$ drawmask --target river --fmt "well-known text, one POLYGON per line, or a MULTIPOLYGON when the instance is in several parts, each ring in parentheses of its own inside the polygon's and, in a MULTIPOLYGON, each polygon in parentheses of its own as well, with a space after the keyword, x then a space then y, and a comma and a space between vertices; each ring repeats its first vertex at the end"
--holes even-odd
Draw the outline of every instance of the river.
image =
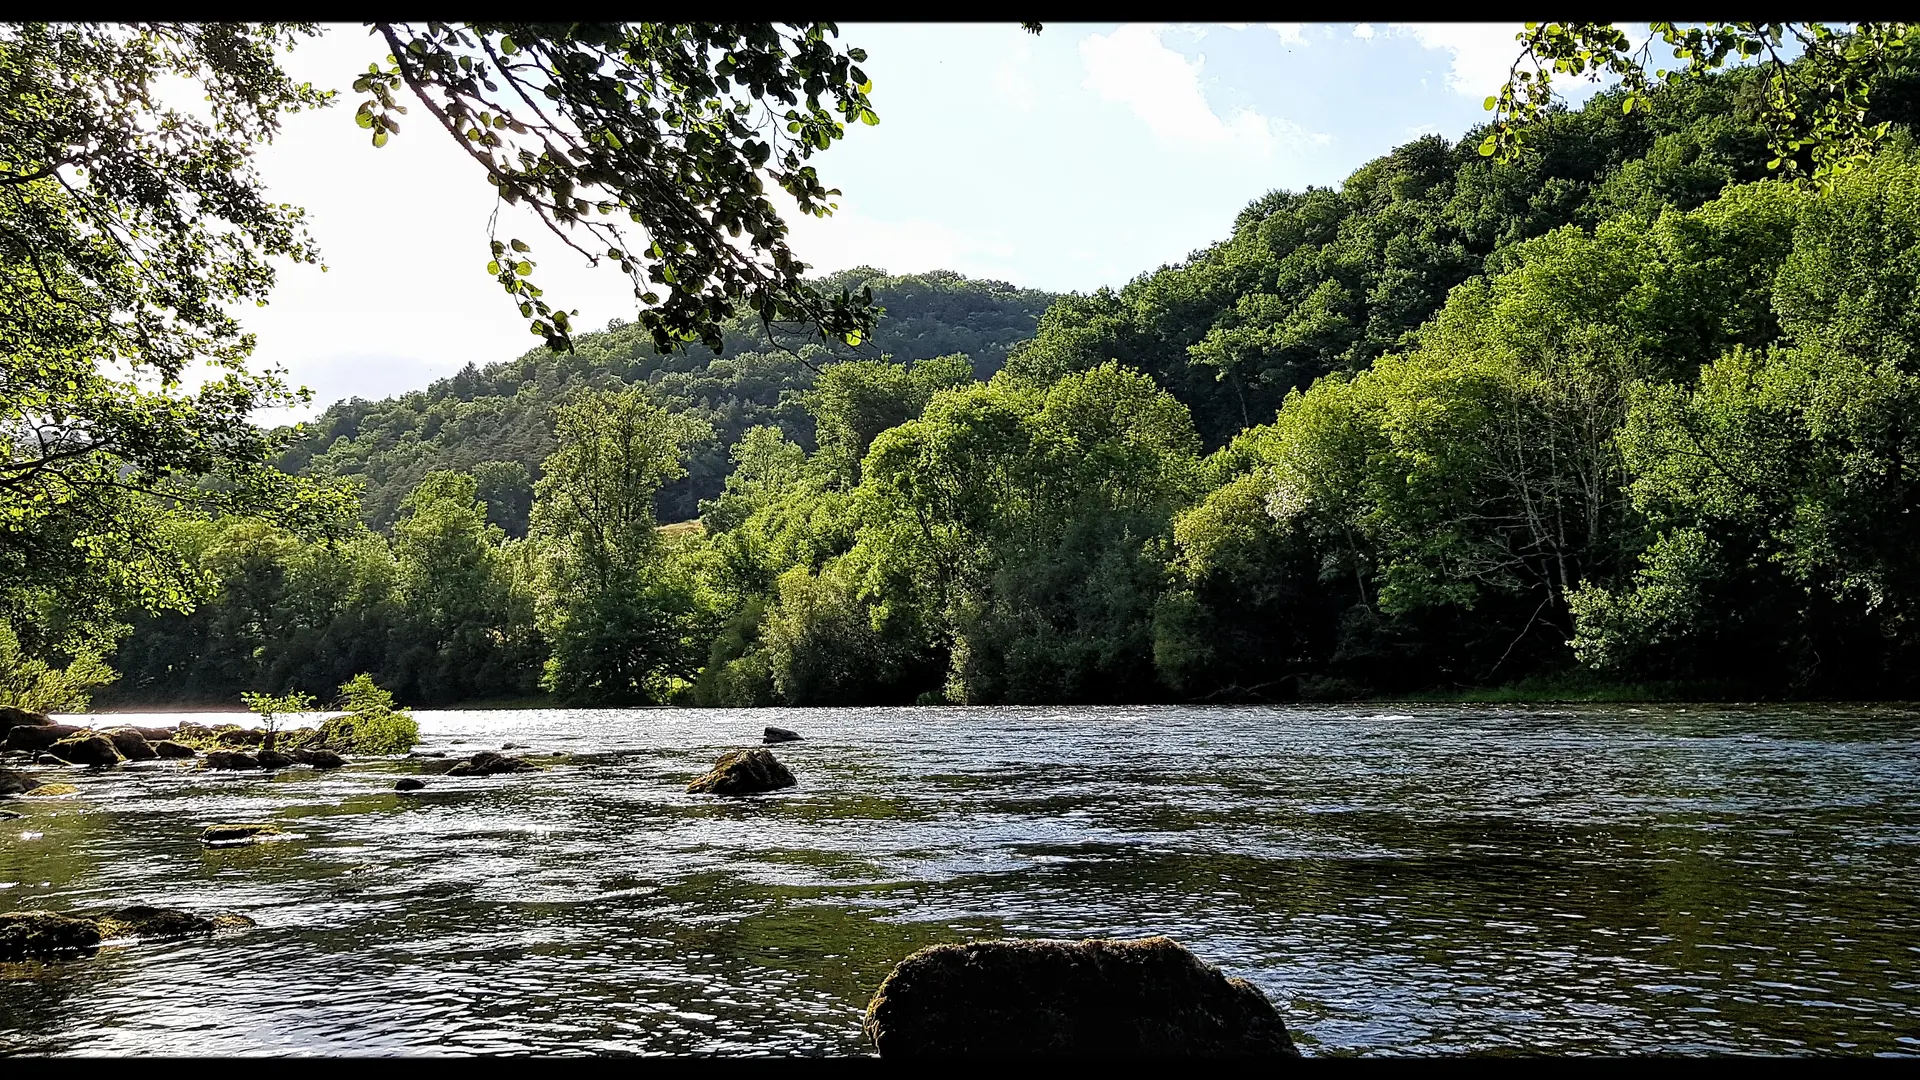
MULTIPOLYGON (((251 915, 257 928, 200 940, 133 943, 62 963, 0 965, 0 1052, 114 1054, 688 1053, 734 1055, 864 1055, 863 1007, 892 965, 921 945, 979 937, 1171 936, 1273 999, 1305 1054, 1920 1054, 1920 714, 1896 707, 1349 707, 419 711, 423 750, 463 754, 512 742, 573 758, 540 774, 428 780, 413 796, 391 790, 419 761, 363 760, 335 773, 230 774, 157 761, 100 772, 45 770, 82 788, 75 797, 0 802, 23 817, 0 821, 0 909, 96 910, 135 901, 251 915), (800 778, 796 789, 746 800, 687 795, 683 786, 724 750, 754 743, 767 723, 808 736, 774 751, 800 778), (276 821, 288 836, 243 848, 202 849, 199 828, 220 821, 276 821)), ((184 717, 119 715, 113 722, 168 725, 184 717)))

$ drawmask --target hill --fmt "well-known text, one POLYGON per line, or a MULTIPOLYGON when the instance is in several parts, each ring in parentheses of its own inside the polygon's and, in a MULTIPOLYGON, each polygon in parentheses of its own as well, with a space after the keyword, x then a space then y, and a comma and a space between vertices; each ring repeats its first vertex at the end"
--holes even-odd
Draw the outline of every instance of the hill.
POLYGON ((515 536, 523 534, 540 463, 553 449, 552 410, 583 390, 646 384, 668 410, 691 412, 714 426, 715 440, 696 449, 687 463, 689 475, 661 492, 657 511, 664 522, 693 518, 700 502, 720 493, 731 447, 745 429, 774 423, 803 445, 812 446, 812 421, 795 397, 811 385, 818 366, 836 359, 891 357, 904 363, 964 353, 983 379, 1003 366, 1010 347, 1031 336, 1053 294, 943 271, 898 276, 860 267, 828 276, 819 282, 829 290, 870 288, 883 314, 872 337, 859 347, 830 350, 795 333, 767 335, 755 320, 744 316, 727 327, 721 353, 697 344, 664 356, 638 328, 615 320, 606 330, 580 335, 570 355, 536 348, 513 360, 466 368, 421 390, 375 402, 354 398, 337 403, 308 426, 308 432, 280 462, 285 471, 321 477, 358 476, 366 482, 362 518, 374 528, 390 527, 407 492, 434 469, 474 472, 493 521, 515 536))

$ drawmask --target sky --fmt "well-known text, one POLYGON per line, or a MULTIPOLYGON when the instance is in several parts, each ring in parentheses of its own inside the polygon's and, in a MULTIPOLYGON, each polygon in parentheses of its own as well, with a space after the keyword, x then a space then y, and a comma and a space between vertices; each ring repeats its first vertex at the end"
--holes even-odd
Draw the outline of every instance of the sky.
MULTIPOLYGON (((898 273, 943 269, 1061 292, 1117 286, 1223 239, 1240 209, 1271 190, 1337 184, 1362 163, 1427 133, 1458 139, 1479 122, 1517 54, 1519 24, 1048 24, 1037 37, 1009 24, 841 24, 841 42, 865 48, 878 126, 857 126, 814 161, 827 185, 844 192, 831 219, 789 218, 794 250, 819 273, 863 265, 898 273)), ((352 78, 386 53, 359 25, 338 25, 286 57, 294 77, 342 91, 334 107, 290 118, 257 163, 271 197, 305 207, 327 268, 286 265, 269 306, 239 313, 257 340, 255 367, 281 368, 315 393, 312 408, 257 417, 269 423, 308 416, 343 397, 379 398, 419 388, 464 366, 514 359, 539 343, 485 269, 493 193, 475 164, 417 110, 387 146, 375 150, 353 120, 352 78)), ((594 268, 502 207, 502 233, 532 242, 547 300, 581 312, 574 325, 587 330, 635 315, 630 283, 615 267, 594 268)), ((1593 88, 1577 82, 1561 88, 1576 103, 1593 88)))

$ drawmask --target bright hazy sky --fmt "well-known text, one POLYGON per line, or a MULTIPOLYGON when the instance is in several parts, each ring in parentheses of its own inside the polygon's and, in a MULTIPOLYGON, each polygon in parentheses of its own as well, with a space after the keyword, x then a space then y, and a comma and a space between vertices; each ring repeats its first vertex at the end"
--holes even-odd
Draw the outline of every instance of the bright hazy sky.
MULTIPOLYGON (((820 273, 865 264, 897 273, 943 268, 1061 292, 1117 285, 1225 237, 1238 210, 1271 189, 1337 184, 1363 162, 1428 132, 1456 139, 1487 117, 1482 101, 1497 91, 1517 51, 1517 24, 1272 24, 1192 26, 1048 24, 1037 38, 1009 24, 842 24, 841 41, 867 49, 878 127, 857 126, 815 162, 827 184, 845 192, 832 219, 791 218, 793 247, 820 273)), ((280 366, 315 392, 316 409, 348 395, 374 399, 420 387, 463 366, 512 359, 538 343, 487 274, 486 223, 496 203, 481 173, 418 109, 389 145, 376 151, 353 121, 352 77, 386 52, 360 25, 339 25, 297 49, 287 62, 294 76, 343 91, 334 107, 291 119, 259 162, 272 197, 306 207, 329 269, 287 267, 269 307, 242 313, 257 337, 256 366, 280 366)), ((582 312, 575 325, 587 330, 634 314, 629 283, 614 267, 591 270, 535 227, 511 228, 506 207, 501 231, 532 242, 548 299, 582 312)), ((1561 87, 1575 101, 1592 89, 1577 82, 1561 87)))

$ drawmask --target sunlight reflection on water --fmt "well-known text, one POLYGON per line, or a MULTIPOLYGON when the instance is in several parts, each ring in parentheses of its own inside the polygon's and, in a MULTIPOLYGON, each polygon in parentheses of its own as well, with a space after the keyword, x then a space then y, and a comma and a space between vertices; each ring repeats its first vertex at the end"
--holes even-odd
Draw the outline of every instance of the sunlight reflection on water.
POLYGON ((208 774, 159 761, 70 776, 79 796, 8 803, 25 816, 0 836, 0 887, 7 909, 85 910, 141 901, 252 915, 257 929, 208 941, 137 943, 59 965, 0 965, 0 1053, 686 1053, 865 1054, 859 1014, 890 966, 918 946, 976 936, 1171 935, 1273 997, 1308 1053, 1914 1052, 1920 985, 1912 976, 1920 925, 1920 743, 1910 712, 1877 708, 1707 709, 1400 707, 1365 708, 874 709, 420 712, 424 750, 462 754, 515 741, 574 758, 541 774, 459 779, 427 774, 427 789, 403 798, 390 788, 420 760, 362 761, 336 773, 208 774), (685 782, 772 722, 809 737, 775 749, 801 779, 797 789, 743 801, 685 794, 685 782), (209 852, 196 842, 200 826, 219 820, 274 820, 289 834, 278 842, 209 852))

